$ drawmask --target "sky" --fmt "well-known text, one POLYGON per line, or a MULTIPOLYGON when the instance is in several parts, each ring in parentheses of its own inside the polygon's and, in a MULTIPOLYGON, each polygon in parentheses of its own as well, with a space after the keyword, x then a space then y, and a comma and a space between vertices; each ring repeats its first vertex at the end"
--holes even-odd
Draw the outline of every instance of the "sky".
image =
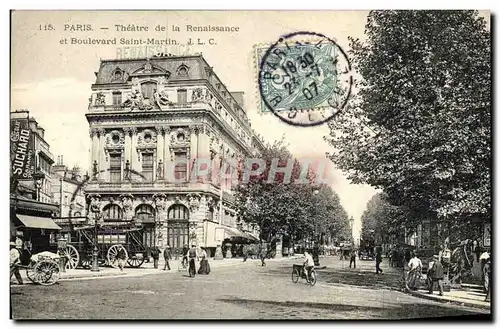
MULTIPOLYGON (((222 12, 191 12, 187 11, 169 12, 114 12, 110 11, 78 12, 53 11, 49 12, 14 12, 12 19, 11 77, 11 109, 28 109, 45 131, 45 137, 54 156, 63 155, 67 166, 79 165, 84 171, 89 169, 90 136, 85 114, 100 59, 112 59, 127 46, 113 45, 71 45, 71 39, 106 38, 144 39, 154 37, 159 39, 172 38, 185 45, 188 38, 206 40, 213 38, 217 45, 191 46, 187 52, 192 54, 201 52, 206 60, 230 91, 243 91, 246 111, 254 130, 267 141, 279 139, 284 136, 292 153, 300 157, 323 157, 331 148, 322 138, 330 132, 326 125, 313 127, 295 127, 282 122, 271 114, 261 114, 258 107, 259 98, 254 47, 275 43, 280 35, 298 31, 311 31, 324 34, 333 39, 344 49, 348 49, 348 37, 363 38, 367 12, 361 11, 346 11, 280 12, 276 11, 222 12), (187 25, 197 26, 218 25, 238 27, 239 32, 187 32, 187 25), (148 26, 148 32, 126 31, 116 31, 116 25, 129 27, 148 26), (79 29, 89 29, 88 24, 93 31, 71 31, 77 24, 85 25, 79 29), (156 25, 167 26, 167 32, 154 31, 156 25), (180 32, 171 31, 172 24, 180 27, 180 32)), ((362 225, 360 219, 367 202, 376 192, 371 186, 350 184, 343 173, 331 165, 332 187, 339 195, 343 206, 354 219, 353 231, 356 238, 362 225)), ((166 51, 175 54, 186 52, 187 48, 165 46, 166 51)))

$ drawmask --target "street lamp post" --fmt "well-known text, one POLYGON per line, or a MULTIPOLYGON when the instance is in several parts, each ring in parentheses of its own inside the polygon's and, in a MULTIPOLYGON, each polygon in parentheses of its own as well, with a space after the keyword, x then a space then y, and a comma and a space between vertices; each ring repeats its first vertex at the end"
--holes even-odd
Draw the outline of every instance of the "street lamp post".
MULTIPOLYGON (((320 266, 319 255, 318 237, 317 234, 318 234, 317 229, 318 224, 317 221, 318 218, 315 218, 314 222, 313 241, 313 253, 312 251, 314 264, 316 266, 320 266)), ((319 194, 319 190, 314 188, 313 193, 315 197, 319 194)), ((317 199, 317 197, 315 201, 319 201, 317 199)))
POLYGON ((94 243, 92 255, 92 266, 91 271, 93 272, 97 272, 101 270, 99 270, 98 257, 98 245, 97 247, 98 241, 98 230, 100 225, 100 221, 102 216, 100 213, 96 213, 94 225, 94 243))
POLYGON ((64 273, 66 270, 65 266, 66 264, 66 255, 65 250, 67 246, 67 240, 64 238, 59 238, 58 241, 58 252, 60 257, 59 259, 59 263, 60 271, 64 273))
POLYGON ((354 243, 353 232, 353 228, 354 218, 351 216, 349 221, 350 225, 351 234, 350 235, 350 240, 352 246, 354 243))

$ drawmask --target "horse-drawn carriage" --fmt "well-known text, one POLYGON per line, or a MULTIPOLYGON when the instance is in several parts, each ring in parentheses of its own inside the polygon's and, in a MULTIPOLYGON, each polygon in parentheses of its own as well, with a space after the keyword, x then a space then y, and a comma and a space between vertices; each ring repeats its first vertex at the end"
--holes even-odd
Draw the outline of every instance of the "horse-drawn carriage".
POLYGON ((341 243, 340 246, 340 260, 348 260, 350 259, 350 255, 353 248, 353 246, 349 243, 341 243))
POLYGON ((124 222, 105 223, 99 226, 91 225, 86 222, 74 223, 68 220, 68 223, 60 223, 62 230, 55 236, 50 248, 57 252, 57 239, 64 238, 67 240, 67 245, 64 251, 66 258, 66 269, 73 269, 78 267, 89 268, 92 266, 92 257, 94 250, 94 246, 97 245, 97 256, 99 265, 117 267, 116 258, 119 250, 123 248, 127 260, 127 264, 131 267, 138 268, 143 264, 152 249, 152 244, 145 243, 145 237, 152 232, 145 232, 144 228, 136 226, 132 221, 124 222))

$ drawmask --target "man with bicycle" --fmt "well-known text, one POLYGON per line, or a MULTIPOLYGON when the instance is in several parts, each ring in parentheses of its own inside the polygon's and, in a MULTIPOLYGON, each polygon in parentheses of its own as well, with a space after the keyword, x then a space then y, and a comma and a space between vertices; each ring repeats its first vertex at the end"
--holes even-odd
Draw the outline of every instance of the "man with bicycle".
POLYGON ((309 281, 309 279, 311 276, 311 271, 313 270, 314 266, 314 261, 311 254, 307 251, 305 251, 304 254, 304 264, 303 262, 304 267, 304 271, 306 276, 306 280, 309 281))

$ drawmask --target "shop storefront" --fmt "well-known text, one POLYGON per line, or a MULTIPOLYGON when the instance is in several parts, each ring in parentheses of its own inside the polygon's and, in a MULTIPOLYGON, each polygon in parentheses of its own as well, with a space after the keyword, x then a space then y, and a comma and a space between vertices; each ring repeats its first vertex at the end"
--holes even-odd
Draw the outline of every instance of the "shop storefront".
POLYGON ((11 233, 10 242, 16 242, 22 251, 22 262, 27 263, 32 255, 44 251, 52 251, 50 245, 50 237, 51 233, 58 232, 61 228, 53 221, 52 216, 58 209, 57 205, 37 201, 21 196, 11 196, 10 201, 10 217, 11 233))

